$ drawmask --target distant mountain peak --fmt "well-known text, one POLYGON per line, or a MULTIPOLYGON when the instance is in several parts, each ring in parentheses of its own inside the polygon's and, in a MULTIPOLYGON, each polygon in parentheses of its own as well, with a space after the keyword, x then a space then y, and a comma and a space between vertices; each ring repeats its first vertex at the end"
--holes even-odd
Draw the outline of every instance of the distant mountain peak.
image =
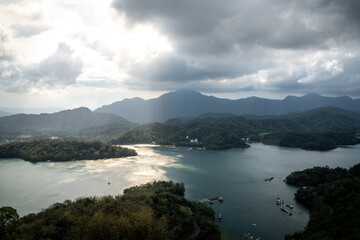
POLYGON ((181 89, 179 90, 178 90, 171 92, 166 93, 159 97, 166 96, 205 96, 203 95, 199 92, 193 90, 187 89, 181 89))
POLYGON ((304 94, 303 98, 315 98, 324 97, 316 93, 309 93, 305 95, 304 94))
POLYGON ((191 93, 202 94, 197 91, 190 89, 180 89, 173 92, 178 93, 191 93))
POLYGON ((82 112, 86 113, 84 112, 88 113, 92 112, 89 108, 85 107, 78 107, 78 108, 63 110, 57 113, 62 113, 77 112, 82 112))

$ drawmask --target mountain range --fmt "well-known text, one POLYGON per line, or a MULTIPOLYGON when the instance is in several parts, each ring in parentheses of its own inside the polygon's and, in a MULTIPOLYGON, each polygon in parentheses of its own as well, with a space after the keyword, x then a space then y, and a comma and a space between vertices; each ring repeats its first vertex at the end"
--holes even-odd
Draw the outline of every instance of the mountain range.
POLYGON ((42 132, 61 132, 81 130, 114 124, 119 128, 123 127, 126 131, 138 125, 133 123, 132 123, 121 117, 110 113, 96 113, 85 107, 81 107, 73 110, 66 110, 50 114, 19 114, 2 117, 0 119, 0 135, 32 134, 42 132))
POLYGON ((180 91, 171 92, 164 94, 157 98, 146 100, 138 98, 127 99, 103 106, 95 110, 95 112, 110 113, 120 116, 132 122, 142 124, 152 122, 163 122, 172 118, 182 117, 189 118, 208 113, 220 113, 240 115, 255 115, 259 116, 274 115, 280 115, 284 114, 302 112, 321 107, 328 106, 332 106, 353 111, 360 111, 360 99, 353 99, 347 96, 339 97, 327 97, 312 93, 301 97, 289 96, 281 100, 277 100, 255 97, 251 97, 235 100, 219 98, 212 96, 208 96, 192 90, 178 90, 180 91))

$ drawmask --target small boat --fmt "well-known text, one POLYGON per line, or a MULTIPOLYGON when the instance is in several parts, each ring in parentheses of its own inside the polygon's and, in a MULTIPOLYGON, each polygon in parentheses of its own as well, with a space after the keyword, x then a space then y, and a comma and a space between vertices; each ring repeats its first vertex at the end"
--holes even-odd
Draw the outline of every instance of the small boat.
POLYGON ((255 228, 259 226, 259 225, 260 224, 256 223, 251 224, 254 226, 252 227, 256 227, 255 228))
POLYGON ((292 214, 290 211, 283 207, 280 208, 280 209, 285 215, 289 216, 293 215, 292 214))
POLYGON ((207 198, 203 198, 203 199, 198 200, 199 202, 208 203, 208 204, 213 205, 213 201, 207 198))
POLYGON ((251 240, 254 239, 251 235, 252 234, 248 233, 243 235, 245 239, 251 240))
POLYGON ((265 181, 271 181, 275 178, 273 177, 268 177, 270 178, 266 178, 265 181))
POLYGON ((292 205, 286 204, 286 208, 287 207, 291 209, 293 209, 293 206, 292 205))
POLYGON ((222 220, 222 213, 219 213, 218 217, 218 221, 221 222, 222 220))
POLYGON ((277 198, 277 202, 276 203, 277 205, 281 205, 284 204, 284 201, 279 198, 277 198))
POLYGON ((220 196, 218 196, 217 199, 219 202, 223 202, 223 198, 220 196))

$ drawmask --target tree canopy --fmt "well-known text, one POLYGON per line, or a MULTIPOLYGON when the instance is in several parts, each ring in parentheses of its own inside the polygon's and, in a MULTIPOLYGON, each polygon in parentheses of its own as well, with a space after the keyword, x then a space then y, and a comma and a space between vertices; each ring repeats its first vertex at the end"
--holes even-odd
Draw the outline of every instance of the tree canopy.
POLYGON ((56 203, 44 210, 36 214, 29 214, 6 225, 4 229, 4 239, 92 239, 96 240, 121 239, 129 240, 138 239, 157 240, 155 239, 176 240, 194 231, 194 222, 200 227, 200 232, 196 239, 221 240, 220 231, 214 221, 214 211, 204 203, 186 200, 183 196, 185 189, 183 184, 177 183, 160 181, 126 189, 123 195, 113 196, 79 198, 73 202, 68 200, 61 203, 56 203))
POLYGON ((35 162, 51 160, 52 161, 60 161, 83 160, 91 160, 107 158, 114 158, 132 156, 136 155, 136 151, 132 149, 114 146, 96 141, 59 140, 42 139, 44 140, 38 140, 19 142, 14 142, 2 145, 0 145, 0 158, 20 158, 28 161, 35 162))
POLYGON ((348 170, 340 168, 332 169, 315 167, 315 168, 293 173, 286 178, 287 182, 293 184, 300 186, 308 186, 299 189, 295 195, 296 199, 310 208, 310 219, 306 228, 302 231, 286 236, 285 240, 299 240, 322 239, 326 240, 345 239, 360 239, 360 228, 358 227, 360 214, 360 164, 358 164, 348 170))

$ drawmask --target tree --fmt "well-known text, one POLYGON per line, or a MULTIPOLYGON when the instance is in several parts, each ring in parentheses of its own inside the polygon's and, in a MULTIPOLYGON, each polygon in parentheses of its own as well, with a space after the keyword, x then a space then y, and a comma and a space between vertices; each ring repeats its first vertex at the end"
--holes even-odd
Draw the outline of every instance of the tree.
POLYGON ((7 207, 1 207, 0 210, 0 239, 8 239, 8 234, 11 233, 16 226, 16 224, 19 218, 19 216, 17 212, 14 208, 6 206, 7 207))

